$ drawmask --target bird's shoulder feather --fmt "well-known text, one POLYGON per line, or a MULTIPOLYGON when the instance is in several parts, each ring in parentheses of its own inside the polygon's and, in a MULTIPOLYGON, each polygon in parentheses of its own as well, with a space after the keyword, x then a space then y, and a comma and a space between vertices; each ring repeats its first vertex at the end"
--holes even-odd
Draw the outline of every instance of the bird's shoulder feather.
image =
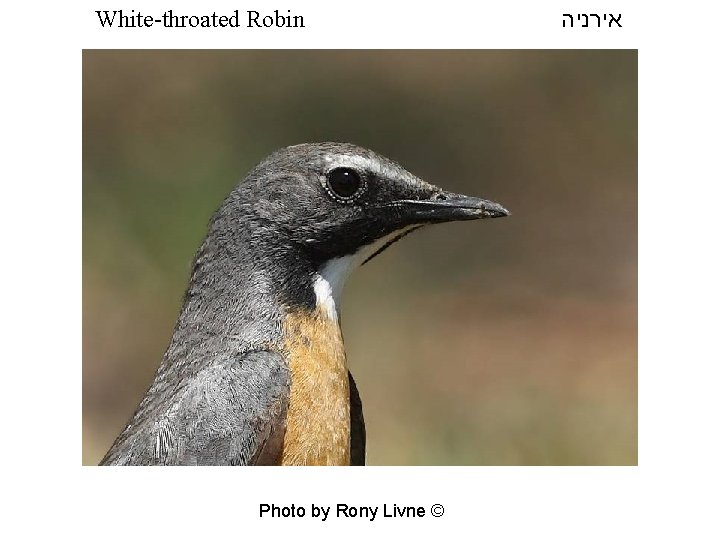
MULTIPOLYGON (((251 351, 237 356, 229 355, 211 363, 169 391, 165 391, 162 400, 143 400, 131 421, 102 461, 100 465, 235 465, 272 464, 279 460, 285 428, 289 391, 290 375, 286 360, 276 351, 251 351)), ((152 395, 152 387, 147 394, 152 395)))

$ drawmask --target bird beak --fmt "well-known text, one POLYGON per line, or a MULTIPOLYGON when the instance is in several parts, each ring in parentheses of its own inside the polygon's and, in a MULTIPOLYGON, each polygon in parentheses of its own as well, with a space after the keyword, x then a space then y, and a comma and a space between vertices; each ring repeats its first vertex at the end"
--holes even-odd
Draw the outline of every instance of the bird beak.
POLYGON ((416 223, 437 223, 453 221, 493 218, 509 216, 510 212, 499 204, 488 200, 452 193, 442 192, 427 200, 405 200, 397 201, 398 206, 402 207, 408 213, 411 220, 416 223))

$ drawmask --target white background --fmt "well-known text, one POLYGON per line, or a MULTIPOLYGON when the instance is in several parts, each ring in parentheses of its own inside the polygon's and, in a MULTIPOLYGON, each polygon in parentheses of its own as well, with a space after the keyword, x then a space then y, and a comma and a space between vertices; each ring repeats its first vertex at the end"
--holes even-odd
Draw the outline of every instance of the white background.
POLYGON ((708 2, 426 2, 192 2, 174 0, 163 2, 6 3, 0 12, 2 49, 1 93, 2 265, 2 382, 3 537, 158 538, 327 537, 405 536, 434 538, 445 535, 495 538, 720 538, 718 491, 720 353, 718 349, 718 103, 717 4, 708 2), (639 48, 639 123, 640 446, 638 467, 464 467, 287 468, 81 468, 81 50, 85 48, 639 48), (94 9, 122 9, 160 14, 167 9, 189 14, 289 8, 305 17, 306 29, 100 29, 94 9), (260 502, 280 504, 445 505, 443 518, 387 519, 259 519, 260 502), (622 13, 623 29, 562 29, 562 13, 622 13))

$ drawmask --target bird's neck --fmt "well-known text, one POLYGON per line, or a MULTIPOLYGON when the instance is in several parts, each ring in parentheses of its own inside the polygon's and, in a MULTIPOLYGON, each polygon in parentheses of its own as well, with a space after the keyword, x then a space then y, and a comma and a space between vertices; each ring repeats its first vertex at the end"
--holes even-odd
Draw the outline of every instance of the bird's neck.
MULTIPOLYGON (((347 465, 350 459, 350 429, 349 378, 338 312, 343 285, 355 262, 349 258, 340 258, 318 265, 301 253, 286 248, 254 242, 224 246, 209 238, 198 251, 182 312, 163 369, 181 369, 186 356, 197 358, 198 351, 212 351, 212 355, 237 353, 237 349, 269 348, 279 351, 287 362, 292 381, 290 390, 282 459, 282 464, 308 464, 347 465)), ((214 358, 208 357, 203 362, 212 362, 214 358)))
MULTIPOLYGON (((271 235, 234 238, 213 235, 206 238, 196 254, 184 303, 175 332, 181 334, 186 327, 190 335, 233 336, 244 340, 252 337, 252 328, 268 328, 278 326, 284 313, 297 312, 318 312, 337 325, 340 300, 344 283, 354 264, 351 258, 338 258, 326 263, 317 263, 295 246, 281 243, 281 238, 271 235)), ((266 336, 268 331, 262 330, 262 335, 266 336)))

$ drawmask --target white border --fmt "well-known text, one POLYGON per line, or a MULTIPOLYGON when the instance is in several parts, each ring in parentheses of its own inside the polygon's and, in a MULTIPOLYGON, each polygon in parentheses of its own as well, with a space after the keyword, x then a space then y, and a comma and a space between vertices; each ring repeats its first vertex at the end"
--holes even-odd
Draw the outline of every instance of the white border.
MULTIPOLYGON (((2 241, 4 407, 3 444, 5 466, 3 515, 7 537, 62 535, 97 538, 228 537, 297 535, 366 537, 370 533, 427 538, 450 534, 495 538, 717 538, 718 380, 718 211, 718 153, 717 3, 602 2, 602 9, 587 2, 444 2, 437 4, 367 1, 356 3, 292 2, 313 24, 304 32, 107 32, 92 24, 92 9, 138 9, 140 3, 12 4, 3 7, 2 148, 2 241), (640 467, 551 468, 485 467, 326 469, 113 469, 80 467, 81 301, 81 48, 640 48, 640 467), (332 520, 320 525, 309 519, 258 519, 258 503, 444 504, 447 514, 441 519, 332 520), (597 12, 622 12, 622 32, 566 32, 559 25, 564 12, 597 12)), ((188 2, 161 4, 185 12, 254 8, 248 3, 215 2, 201 7, 188 2)))

